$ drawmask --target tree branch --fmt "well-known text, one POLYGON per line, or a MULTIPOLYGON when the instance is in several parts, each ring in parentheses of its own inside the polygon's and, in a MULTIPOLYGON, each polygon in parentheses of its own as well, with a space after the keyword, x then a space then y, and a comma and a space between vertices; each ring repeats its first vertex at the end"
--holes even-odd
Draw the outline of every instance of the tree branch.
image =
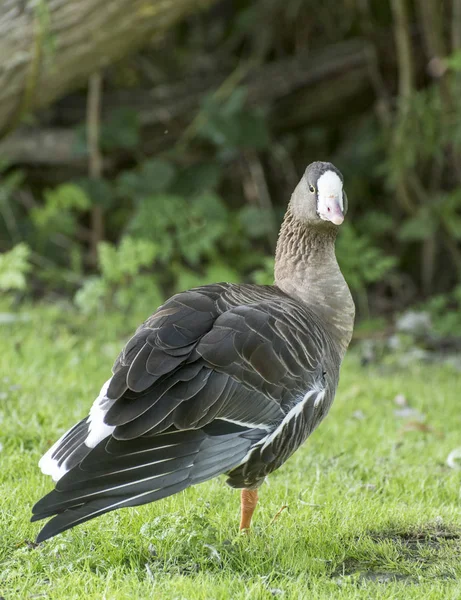
POLYGON ((409 26, 406 0, 392 0, 391 5, 394 17, 395 29, 395 40, 397 51, 399 70, 399 96, 404 102, 409 99, 412 93, 414 85, 414 73, 412 57, 411 44, 409 34, 410 29, 409 26))
MULTIPOLYGON (((97 180, 102 176, 102 158, 99 146, 101 111, 102 78, 100 73, 97 72, 91 75, 89 82, 87 108, 87 130, 89 165, 89 178, 97 180)), ((98 244, 104 237, 104 219, 103 208, 100 203, 93 201, 91 212, 91 244, 90 253, 92 264, 97 265, 98 249, 98 244)))

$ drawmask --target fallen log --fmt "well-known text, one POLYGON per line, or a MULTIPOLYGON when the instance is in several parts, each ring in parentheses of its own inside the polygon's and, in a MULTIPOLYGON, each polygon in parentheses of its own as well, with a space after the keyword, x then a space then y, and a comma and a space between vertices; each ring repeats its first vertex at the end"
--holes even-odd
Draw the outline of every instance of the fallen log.
MULTIPOLYGON (((286 129, 298 124, 300 120, 305 123, 320 118, 326 107, 333 112, 344 111, 345 101, 366 97, 369 104, 374 101, 367 69, 366 41, 360 40, 350 40, 316 53, 304 53, 250 70, 239 83, 247 88, 247 105, 267 107, 273 116, 272 122, 275 130, 286 129), (302 102, 289 102, 294 94, 300 94, 302 102), (293 107, 287 111, 287 104, 293 107)), ((136 110, 143 130, 143 138, 150 154, 173 144, 177 136, 196 116, 204 96, 216 90, 227 77, 227 73, 209 73, 169 86, 163 85, 151 90, 125 90, 104 94, 102 112, 106 120, 116 108, 125 107, 136 110), (164 137, 164 131, 168 131, 168 136, 164 137)), ((70 127, 21 127, 0 142, 0 154, 12 164, 37 165, 77 165, 85 163, 85 157, 75 152, 77 133, 70 127)), ((71 126, 83 121, 85 117, 85 99, 74 95, 59 102, 52 110, 51 119, 71 126)))
POLYGON ((0 4, 0 137, 13 130, 26 114, 39 108, 47 106, 70 91, 84 84, 91 74, 139 49, 149 41, 163 35, 174 23, 204 6, 210 5, 213 0, 111 0, 107 2, 95 0, 4 0, 0 4))

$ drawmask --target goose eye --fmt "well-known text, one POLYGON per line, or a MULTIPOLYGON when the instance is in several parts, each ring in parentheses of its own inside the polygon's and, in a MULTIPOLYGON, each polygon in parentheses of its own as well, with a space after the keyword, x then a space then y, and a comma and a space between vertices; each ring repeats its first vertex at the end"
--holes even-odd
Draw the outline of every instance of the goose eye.
POLYGON ((311 193, 315 193, 315 191, 316 191, 314 186, 310 184, 309 186, 309 190, 311 193))

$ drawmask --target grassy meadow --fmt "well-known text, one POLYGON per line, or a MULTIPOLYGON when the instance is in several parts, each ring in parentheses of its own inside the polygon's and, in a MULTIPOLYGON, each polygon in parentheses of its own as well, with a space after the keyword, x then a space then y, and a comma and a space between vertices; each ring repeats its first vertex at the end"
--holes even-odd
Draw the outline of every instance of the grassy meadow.
POLYGON ((58 600, 75 598, 116 600, 153 598, 194 600, 203 599, 235 600, 344 598, 417 599, 461 598, 461 537, 460 494, 461 472, 446 465, 447 455, 461 444, 460 394, 461 374, 450 367, 420 365, 403 369, 379 365, 363 367, 354 348, 343 365, 341 384, 330 415, 301 450, 265 482, 250 536, 238 534, 239 492, 226 486, 222 477, 151 505, 110 513, 37 546, 34 541, 41 523, 29 523, 32 504, 53 487, 51 480, 40 473, 36 463, 52 442, 87 412, 124 341, 139 322, 131 317, 105 315, 89 320, 64 307, 25 308, 0 320, 2 351, 0 355, 0 596, 8 600, 40 598, 58 600), (399 394, 406 396, 407 407, 394 400, 399 394))

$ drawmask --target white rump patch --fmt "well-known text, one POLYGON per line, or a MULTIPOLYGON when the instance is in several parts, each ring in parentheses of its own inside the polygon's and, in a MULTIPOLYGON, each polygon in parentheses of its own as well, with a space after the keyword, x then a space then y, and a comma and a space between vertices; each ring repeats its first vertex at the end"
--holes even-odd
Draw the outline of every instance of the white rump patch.
POLYGON ((344 210, 343 201, 343 183, 337 173, 331 170, 328 170, 320 176, 317 181, 318 196, 319 202, 319 209, 321 209, 321 203, 328 198, 333 197, 338 199, 341 210, 344 210))
POLYGON ((99 395, 94 402, 90 410, 90 414, 87 420, 89 427, 89 433, 84 444, 90 448, 94 448, 98 443, 110 435, 111 435, 115 428, 115 427, 104 424, 104 417, 115 401, 108 399, 107 392, 111 379, 109 379, 102 387, 99 395))
POLYGON ((52 458, 53 453, 56 451, 67 434, 69 432, 65 432, 59 439, 40 459, 38 465, 41 470, 43 474, 51 476, 55 482, 59 480, 67 471, 64 463, 60 466, 58 465, 58 461, 52 458))
MULTIPOLYGON (((103 386, 98 396, 91 407, 89 416, 87 421, 89 432, 83 443, 89 448, 93 448, 102 440, 111 435, 115 427, 104 424, 104 418, 106 414, 115 401, 108 399, 106 394, 110 382, 110 378, 103 386)), ((38 463, 41 470, 45 475, 50 475, 54 481, 57 481, 70 470, 66 466, 66 459, 59 466, 58 461, 51 457, 59 448, 63 440, 71 430, 69 430, 61 436, 57 442, 45 453, 38 463)))

